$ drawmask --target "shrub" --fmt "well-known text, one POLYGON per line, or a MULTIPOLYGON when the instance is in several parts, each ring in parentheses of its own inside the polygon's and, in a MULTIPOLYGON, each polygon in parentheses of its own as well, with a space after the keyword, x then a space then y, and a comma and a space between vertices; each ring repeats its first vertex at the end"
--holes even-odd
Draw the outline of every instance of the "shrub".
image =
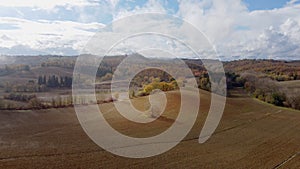
POLYGON ((260 89, 256 89, 254 93, 253 92, 253 97, 258 98, 260 97, 258 96, 264 95, 264 92, 260 89))
POLYGON ((241 77, 237 77, 236 79, 236 83, 237 87, 243 87, 246 81, 245 79, 241 77))
POLYGON ((285 102, 286 98, 285 94, 281 93, 273 93, 272 96, 274 100, 273 104, 277 106, 283 106, 284 104, 283 103, 285 102))
POLYGON ((150 95, 144 91, 139 91, 137 94, 138 98, 139 97, 145 96, 150 95))
POLYGON ((244 85, 244 87, 247 91, 251 93, 255 91, 255 87, 252 83, 248 82, 247 81, 244 85))
POLYGON ((200 83, 198 87, 204 90, 210 91, 211 89, 211 83, 209 79, 210 78, 201 78, 200 81, 200 83))
POLYGON ((296 95, 298 96, 292 96, 287 99, 289 101, 287 101, 289 106, 295 109, 296 109, 300 110, 300 95, 296 95))
POLYGON ((144 85, 143 92, 144 93, 138 93, 139 97, 141 95, 149 95, 153 90, 158 89, 162 91, 170 91, 175 89, 179 87, 176 86, 178 86, 176 82, 173 81, 169 83, 165 82, 157 82, 157 78, 156 80, 153 80, 153 82, 147 85, 144 85))
POLYGON ((40 100, 36 98, 32 98, 29 102, 29 108, 38 109, 44 108, 43 107, 43 106, 40 100))
POLYGON ((153 84, 147 84, 149 85, 145 85, 144 88, 144 93, 150 94, 150 92, 154 89, 153 84))
POLYGON ((264 95, 259 95, 258 98, 259 100, 264 101, 265 101, 265 99, 264 95))
POLYGON ((129 98, 131 99, 135 97, 135 92, 132 88, 129 92, 129 98))
POLYGON ((274 103, 274 99, 271 94, 268 94, 265 98, 265 102, 272 104, 274 103))
POLYGON ((36 98, 36 95, 32 94, 28 95, 30 94, 11 93, 9 94, 4 96, 4 99, 18 101, 27 102, 34 98, 36 98))

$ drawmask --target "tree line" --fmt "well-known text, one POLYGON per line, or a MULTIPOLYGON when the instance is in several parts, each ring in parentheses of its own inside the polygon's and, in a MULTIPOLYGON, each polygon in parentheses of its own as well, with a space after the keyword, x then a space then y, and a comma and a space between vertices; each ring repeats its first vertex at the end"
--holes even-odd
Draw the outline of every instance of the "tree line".
POLYGON ((244 89, 252 96, 260 100, 277 106, 288 107, 295 109, 299 109, 300 111, 300 94, 290 95, 286 94, 286 93, 283 87, 278 85, 277 82, 269 78, 262 78, 255 76, 257 75, 247 73, 243 75, 244 81, 245 81, 244 85, 244 89))
POLYGON ((271 60, 261 59, 263 60, 243 59, 245 60, 241 60, 226 62, 224 62, 224 67, 227 72, 231 71, 232 72, 241 73, 250 72, 254 73, 259 74, 264 77, 272 79, 272 80, 281 81, 300 80, 300 69, 299 62, 293 62, 283 61, 271 60))
POLYGON ((73 78, 68 76, 58 76, 54 75, 46 77, 46 75, 42 76, 39 76, 38 79, 38 85, 45 85, 50 88, 57 88, 64 87, 68 88, 72 87, 72 82, 73 78))

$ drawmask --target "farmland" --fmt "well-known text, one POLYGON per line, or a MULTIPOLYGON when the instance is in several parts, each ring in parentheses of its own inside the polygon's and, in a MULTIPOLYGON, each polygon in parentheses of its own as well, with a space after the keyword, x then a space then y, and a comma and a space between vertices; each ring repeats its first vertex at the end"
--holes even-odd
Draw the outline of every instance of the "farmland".
MULTIPOLYGON (((163 166, 167 168, 256 168, 273 168, 277 166, 284 168, 296 168, 300 166, 299 160, 300 144, 300 112, 295 110, 276 107, 245 96, 239 96, 232 98, 228 98, 224 114, 221 122, 214 135, 205 144, 199 144, 198 139, 201 128, 206 117, 210 103, 210 92, 200 91, 201 97, 200 113, 193 128, 183 141, 173 149, 161 155, 144 159, 131 159, 115 156, 103 150, 89 139, 80 126, 73 108, 66 108, 42 110, 10 111, 1 111, 0 144, 0 168, 109 168, 126 167, 143 168, 163 166)), ((125 119, 116 112, 112 103, 103 104, 99 107, 105 112, 104 116, 111 125, 120 132, 127 135, 137 137, 147 137, 158 134, 168 128, 176 119, 180 97, 177 91, 167 92, 167 97, 170 102, 167 107, 163 117, 148 125, 143 125, 131 122, 125 119)), ((139 104, 146 101, 148 97, 142 97, 131 100, 138 109, 144 109, 145 104, 139 104)))

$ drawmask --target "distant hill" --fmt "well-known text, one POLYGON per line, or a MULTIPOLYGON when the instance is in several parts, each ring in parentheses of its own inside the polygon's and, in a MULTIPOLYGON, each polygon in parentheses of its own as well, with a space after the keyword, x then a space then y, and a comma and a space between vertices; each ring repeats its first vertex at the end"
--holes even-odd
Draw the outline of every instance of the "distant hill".
POLYGON ((240 60, 224 62, 224 67, 227 72, 233 72, 241 74, 244 73, 252 73, 260 76, 264 76, 269 77, 274 80, 280 81, 295 80, 300 80, 300 61, 291 61, 269 60, 254 60, 247 59, 243 60, 240 60))

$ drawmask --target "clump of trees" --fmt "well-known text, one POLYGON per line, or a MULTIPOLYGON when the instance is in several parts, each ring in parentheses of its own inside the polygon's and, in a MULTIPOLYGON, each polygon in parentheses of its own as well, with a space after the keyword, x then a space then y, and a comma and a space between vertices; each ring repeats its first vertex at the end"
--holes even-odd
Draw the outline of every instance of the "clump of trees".
POLYGON ((286 103, 287 99, 286 95, 284 93, 277 91, 271 90, 273 91, 268 91, 261 89, 256 89, 254 93, 253 92, 253 97, 254 97, 260 100, 268 103, 273 104, 277 106, 283 106, 287 105, 286 103))
POLYGON ((48 79, 45 75, 43 76, 39 76, 38 79, 38 85, 43 86, 43 85, 50 88, 71 88, 72 86, 72 82, 73 78, 72 77, 64 76, 65 77, 53 75, 52 76, 48 76, 48 79))
POLYGON ((55 76, 57 75, 48 76, 48 79, 45 75, 43 76, 39 76, 37 80, 30 80, 26 83, 15 84, 11 84, 7 82, 5 85, 5 92, 8 93, 15 92, 13 93, 20 92, 46 92, 48 88, 71 88, 72 86, 72 82, 73 78, 68 76, 55 76))
POLYGON ((227 72, 225 73, 226 77, 227 89, 231 89, 237 87, 244 87, 246 80, 240 76, 240 75, 233 72, 227 72))
POLYGON ((250 72, 244 73, 241 75, 234 73, 227 72, 226 74, 227 82, 227 88, 230 89, 237 87, 243 87, 251 96, 260 100, 277 106, 288 107, 296 109, 300 109, 300 95, 291 94, 287 92, 287 90, 276 81, 272 79, 267 76, 261 76, 261 74, 258 74, 254 72, 250 72))
POLYGON ((5 65, 4 68, 0 68, 0 76, 4 76, 18 71, 30 71, 30 66, 28 65, 21 64, 17 64, 15 65, 5 65))
POLYGON ((7 95, 4 95, 4 99, 17 101, 26 102, 30 101, 31 99, 36 98, 36 95, 32 94, 27 94, 15 93, 11 93, 7 95))
MULTIPOLYGON (((226 76, 227 89, 232 89, 236 87, 244 87, 246 80, 239 75, 232 72, 228 72, 225 74, 226 76)), ((210 75, 206 72, 204 73, 202 73, 199 77, 198 86, 199 88, 204 90, 211 91, 211 82, 209 76, 210 75)))
POLYGON ((36 98, 32 98, 29 102, 27 108, 30 109, 39 109, 46 108, 46 106, 42 104, 42 103, 39 99, 35 97, 36 98))
POLYGON ((47 89, 45 85, 40 85, 36 84, 36 82, 32 80, 30 80, 26 83, 22 84, 23 83, 17 84, 11 84, 7 82, 4 87, 6 93, 15 92, 43 92, 47 91, 47 89))
POLYGON ((17 71, 30 71, 30 67, 31 66, 22 64, 18 64, 16 65, 5 65, 5 68, 4 69, 9 72, 10 71, 14 71, 12 72, 17 71))
POLYGON ((287 98, 288 106, 292 108, 300 110, 300 94, 296 95, 295 95, 287 98))
POLYGON ((70 57, 54 56, 53 55, 51 60, 47 60, 46 62, 41 63, 41 67, 58 67, 72 69, 75 67, 76 58, 70 57))
POLYGON ((199 88, 207 91, 211 91, 211 84, 208 73, 206 73, 208 72, 204 73, 199 76, 198 87, 199 88))
MULTIPOLYGON (((35 109, 39 109, 58 108, 62 108, 66 107, 73 106, 73 101, 72 96, 58 96, 53 98, 49 101, 40 99, 34 95, 16 94, 9 94, 9 95, 0 100, 0 109, 5 110, 20 110, 35 109), (13 102, 10 101, 20 101, 25 103, 23 104, 16 104, 13 102)), ((83 103, 84 102, 80 103, 83 104, 83 103)))
POLYGON ((130 84, 130 86, 142 87, 145 85, 149 84, 153 82, 167 82, 167 83, 171 82, 175 80, 172 76, 164 71, 154 68, 150 68, 152 69, 147 69, 140 72, 133 78, 130 84))
POLYGON ((300 109, 300 96, 296 95, 296 96, 287 95, 283 88, 277 85, 276 82, 268 78, 260 78, 252 74, 247 74, 243 77, 247 80, 246 81, 244 85, 245 90, 249 92, 253 97, 265 102, 278 106, 290 107, 296 109, 300 109))
POLYGON ((42 102, 38 99, 36 95, 32 94, 13 93, 12 93, 8 94, 3 97, 5 100, 2 99, 1 101, 0 99, 0 109, 36 109, 46 108, 46 106, 42 104, 42 102), (18 101, 28 103, 26 106, 22 105, 21 106, 16 104, 10 103, 6 101, 4 101, 7 100, 18 101))
POLYGON ((12 103, 0 98, 0 110, 9 110, 17 108, 15 107, 17 106, 13 103, 12 103))
POLYGON ((151 83, 144 85, 142 90, 138 92, 137 96, 145 96, 150 94, 153 90, 158 89, 162 91, 169 91, 173 90, 178 89, 178 85, 176 81, 174 80, 170 82, 161 81, 159 78, 155 78, 151 83))
POLYGON ((53 98, 49 101, 42 100, 36 97, 29 100, 27 107, 27 109, 40 109, 57 108, 62 108, 66 107, 73 106, 73 101, 72 96, 58 96, 53 98))

